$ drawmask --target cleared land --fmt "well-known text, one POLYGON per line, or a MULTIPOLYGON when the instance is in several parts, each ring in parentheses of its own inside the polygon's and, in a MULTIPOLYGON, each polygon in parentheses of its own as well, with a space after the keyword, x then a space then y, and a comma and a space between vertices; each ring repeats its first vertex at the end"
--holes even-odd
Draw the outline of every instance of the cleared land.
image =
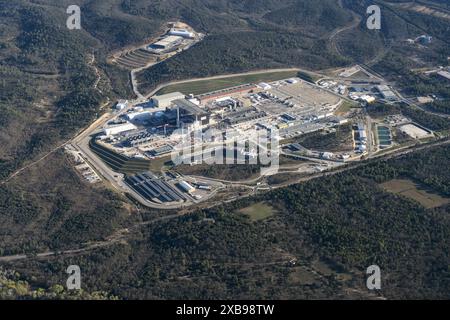
POLYGON ((260 202, 253 205, 239 210, 238 212, 246 215, 249 216, 252 221, 258 221, 266 219, 272 216, 276 213, 276 210, 271 206, 264 202, 260 202))
POLYGON ((400 130, 411 137, 417 139, 424 138, 430 136, 430 133, 413 124, 408 124, 400 127, 400 130))
POLYGON ((337 152, 338 151, 349 151, 353 150, 352 124, 346 124, 336 127, 336 131, 329 133, 326 131, 319 131, 306 134, 299 137, 288 139, 282 141, 283 144, 292 143, 298 143, 306 148, 319 151, 337 152))
POLYGON ((386 191, 404 196, 418 202, 423 206, 428 209, 438 207, 450 203, 450 199, 446 198, 434 193, 430 190, 426 190, 419 185, 410 180, 402 179, 396 179, 388 181, 380 185, 386 190, 386 191))
POLYGON ((351 111, 352 108, 357 108, 360 106, 356 103, 351 102, 347 101, 344 101, 337 109, 335 113, 335 114, 340 116, 344 115, 350 111, 351 111))
POLYGON ((297 76, 298 72, 296 71, 279 71, 277 72, 272 72, 252 74, 207 80, 201 80, 182 83, 170 85, 157 92, 158 95, 174 92, 182 92, 186 94, 192 94, 196 95, 223 89, 247 83, 254 83, 266 81, 268 82, 275 81, 297 76))
POLYGON ((230 181, 240 181, 257 178, 260 175, 261 169, 259 165, 242 165, 234 164, 226 165, 228 164, 218 165, 210 165, 203 163, 202 164, 192 165, 180 165, 173 168, 181 174, 188 175, 193 175, 206 177, 216 179, 220 179, 230 181))

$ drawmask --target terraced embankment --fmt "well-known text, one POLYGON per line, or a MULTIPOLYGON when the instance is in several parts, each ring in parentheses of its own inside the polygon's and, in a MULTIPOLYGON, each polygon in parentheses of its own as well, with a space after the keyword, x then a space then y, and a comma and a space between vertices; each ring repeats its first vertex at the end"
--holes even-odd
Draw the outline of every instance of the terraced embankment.
POLYGON ((90 149, 104 161, 109 167, 115 171, 128 175, 138 173, 149 171, 151 164, 149 160, 141 159, 133 159, 123 155, 117 153, 97 143, 93 137, 89 143, 90 149))

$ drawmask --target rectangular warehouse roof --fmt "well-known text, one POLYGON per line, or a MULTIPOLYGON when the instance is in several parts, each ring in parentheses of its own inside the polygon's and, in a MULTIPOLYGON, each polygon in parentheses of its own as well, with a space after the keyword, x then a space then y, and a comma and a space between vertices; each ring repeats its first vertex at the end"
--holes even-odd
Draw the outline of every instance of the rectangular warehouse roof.
POLYGON ((170 92, 172 93, 168 93, 157 96, 154 96, 153 99, 161 99, 159 100, 168 99, 183 99, 185 95, 180 92, 170 92), (178 98, 181 97, 183 98, 178 98))
POLYGON ((171 45, 172 44, 182 40, 183 38, 179 36, 171 35, 164 38, 153 44, 153 45, 158 46, 166 47, 171 45))
POLYGON ((201 115, 206 114, 206 111, 199 107, 195 104, 185 99, 178 99, 173 101, 173 103, 181 109, 185 110, 187 113, 195 115, 201 115))
POLYGON ((137 127, 131 123, 127 122, 126 123, 108 127, 103 130, 104 134, 108 135, 106 136, 115 135, 124 132, 134 130, 138 129, 137 128, 137 127))

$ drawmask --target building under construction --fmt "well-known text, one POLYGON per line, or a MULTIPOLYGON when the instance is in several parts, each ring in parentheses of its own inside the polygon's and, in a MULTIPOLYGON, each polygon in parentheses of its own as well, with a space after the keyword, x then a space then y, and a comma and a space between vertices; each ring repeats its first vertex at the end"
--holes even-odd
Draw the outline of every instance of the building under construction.
POLYGON ((203 126, 209 124, 210 118, 210 114, 200 107, 192 102, 188 100, 184 99, 178 99, 173 102, 177 111, 177 127, 181 127, 181 122, 186 123, 191 123, 195 121, 200 121, 203 126))

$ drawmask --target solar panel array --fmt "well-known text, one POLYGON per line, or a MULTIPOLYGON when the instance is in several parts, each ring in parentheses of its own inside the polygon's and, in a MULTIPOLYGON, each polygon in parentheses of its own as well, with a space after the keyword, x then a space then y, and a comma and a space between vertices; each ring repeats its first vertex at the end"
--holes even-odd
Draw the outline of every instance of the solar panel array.
POLYGON ((126 179, 127 184, 131 187, 142 196, 146 199, 151 201, 158 202, 181 202, 187 199, 185 196, 167 182, 158 178, 154 175, 150 173, 144 173, 133 176, 128 176, 126 179))

